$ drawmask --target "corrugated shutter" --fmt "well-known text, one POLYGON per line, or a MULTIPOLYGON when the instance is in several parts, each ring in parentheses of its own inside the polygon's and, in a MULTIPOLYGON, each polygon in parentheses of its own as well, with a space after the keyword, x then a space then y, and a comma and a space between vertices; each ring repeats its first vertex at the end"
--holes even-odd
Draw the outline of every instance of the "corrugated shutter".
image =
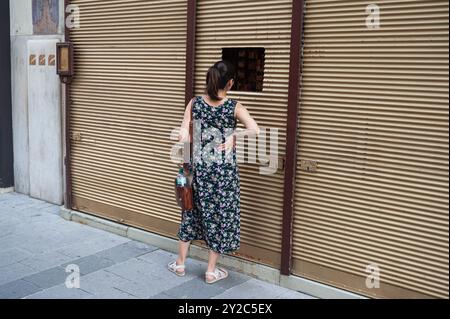
MULTIPOLYGON (((246 106, 262 128, 279 128, 280 157, 284 157, 285 151, 287 102, 288 94, 290 40, 292 9, 292 1, 238 1, 234 0, 222 2, 211 0, 198 0, 197 15, 196 70, 195 82, 196 96, 204 93, 207 69, 222 58, 222 48, 245 47, 265 47, 265 69, 264 88, 262 93, 231 92, 230 97, 236 99, 246 106)), ((281 167, 276 174, 267 176, 259 174, 259 164, 240 164, 241 188, 241 228, 242 250, 238 253, 268 264, 279 266, 280 261, 283 185, 284 174, 281 167)))
POLYGON ((299 156, 295 203, 294 242, 295 274, 376 297, 448 297, 448 65, 448 1, 339 1, 307 0, 306 5, 304 67, 302 96, 300 106, 299 156), (381 11, 381 28, 377 30, 366 29, 366 5, 376 3, 381 11), (380 289, 367 289, 366 284, 366 266, 374 263, 380 268, 381 284, 380 289), (318 160, 318 170, 313 174, 301 170, 301 160, 318 160))
POLYGON ((185 91, 187 2, 182 0, 149 1, 127 0, 102 1, 98 0, 74 0, 70 3, 80 6, 81 13, 81 28, 72 30, 71 37, 75 46, 76 77, 72 86, 71 133, 73 138, 72 153, 72 165, 74 208, 136 226, 172 236, 176 234, 180 216, 173 194, 173 180, 177 167, 170 160, 170 154, 173 143, 170 139, 170 134, 181 122, 185 106, 185 91))

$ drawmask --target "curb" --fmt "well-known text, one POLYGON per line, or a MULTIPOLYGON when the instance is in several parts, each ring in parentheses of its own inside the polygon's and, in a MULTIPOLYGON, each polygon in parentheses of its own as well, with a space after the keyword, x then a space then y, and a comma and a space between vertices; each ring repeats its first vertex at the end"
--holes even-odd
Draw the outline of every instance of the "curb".
MULTIPOLYGON (((231 268, 251 277, 274 284, 318 298, 323 299, 366 299, 366 297, 300 277, 294 276, 287 276, 281 275, 279 270, 266 266, 232 256, 222 255, 217 262, 222 265, 231 268)), ((88 214, 71 210, 61 207, 59 215, 65 220, 75 222, 112 233, 117 235, 148 244, 173 253, 178 253, 178 241, 170 238, 129 226, 124 225, 88 214)), ((204 261, 208 261, 208 250, 195 245, 191 245, 189 257, 204 261)))
POLYGON ((13 193, 15 189, 14 187, 9 187, 11 188, 0 188, 0 194, 2 194, 13 193))

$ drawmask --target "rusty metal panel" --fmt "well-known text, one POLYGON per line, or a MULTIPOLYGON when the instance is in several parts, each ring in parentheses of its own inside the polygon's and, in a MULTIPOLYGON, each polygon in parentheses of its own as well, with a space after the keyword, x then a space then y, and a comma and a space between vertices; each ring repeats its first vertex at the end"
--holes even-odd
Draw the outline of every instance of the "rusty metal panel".
POLYGON ((369 19, 369 29, 366 24, 368 1, 333 1, 307 0, 306 5, 304 64, 299 126, 298 169, 296 184, 294 234, 294 270, 295 274, 375 297, 417 297, 448 298, 448 57, 448 1, 385 1, 377 3, 380 10, 380 28, 373 28, 373 20, 369 19), (380 288, 372 288, 365 282, 373 265, 379 268, 380 288))
MULTIPOLYGON (((287 109, 288 99, 292 5, 292 0, 264 1, 228 1, 198 0, 197 19, 196 61, 195 88, 196 95, 204 95, 207 69, 222 58, 222 48, 250 47, 265 48, 265 64, 264 85, 262 93, 230 91, 229 97, 241 102, 251 113, 262 128, 278 128, 279 134, 280 164, 285 156, 287 109)), ((284 172, 281 164, 276 174, 262 176, 259 172, 260 164, 241 163, 240 167, 241 185, 241 238, 244 246, 239 253, 249 258, 257 259, 262 263, 279 267, 280 261, 284 172), (261 252, 256 258, 255 254, 256 249, 261 252)))
POLYGON ((32 10, 33 32, 34 35, 40 35, 57 34, 59 25, 59 8, 60 0, 32 0, 32 10))
POLYGON ((121 0, 108 1, 90 0, 74 0, 70 3, 80 6, 80 29, 72 29, 70 35, 75 47, 75 76, 71 92, 71 112, 73 208, 170 236, 175 237, 180 218, 180 213, 173 196, 173 180, 177 166, 171 162, 170 156, 173 143, 170 139, 171 131, 180 126, 185 106, 185 85, 187 2, 180 0, 155 1, 121 0))

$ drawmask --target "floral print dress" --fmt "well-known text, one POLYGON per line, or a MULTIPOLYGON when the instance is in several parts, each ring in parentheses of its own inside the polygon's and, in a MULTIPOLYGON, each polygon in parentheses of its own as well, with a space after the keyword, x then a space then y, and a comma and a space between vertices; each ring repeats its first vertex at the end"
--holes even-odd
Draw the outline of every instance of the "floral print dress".
POLYGON ((213 150, 218 144, 225 143, 226 139, 237 128, 237 121, 234 115, 237 101, 229 99, 219 106, 213 107, 206 103, 202 96, 194 98, 193 107, 193 117, 195 122, 194 141, 199 141, 197 145, 202 145, 193 151, 193 184, 194 210, 184 211, 178 234, 178 238, 183 241, 204 240, 209 249, 221 254, 234 252, 240 249, 240 181, 235 148, 229 152, 213 150))

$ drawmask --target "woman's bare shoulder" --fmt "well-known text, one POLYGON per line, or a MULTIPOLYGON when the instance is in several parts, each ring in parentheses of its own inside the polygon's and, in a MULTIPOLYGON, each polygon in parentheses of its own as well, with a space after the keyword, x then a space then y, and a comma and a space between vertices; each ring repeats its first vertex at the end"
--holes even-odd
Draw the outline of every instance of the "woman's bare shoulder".
POLYGON ((247 111, 247 107, 242 103, 236 100, 236 110, 239 111, 247 111))
POLYGON ((245 112, 247 110, 245 106, 240 102, 236 100, 234 100, 236 107, 235 105, 235 110, 234 114, 236 119, 239 115, 240 113, 241 115, 243 111, 245 112))

